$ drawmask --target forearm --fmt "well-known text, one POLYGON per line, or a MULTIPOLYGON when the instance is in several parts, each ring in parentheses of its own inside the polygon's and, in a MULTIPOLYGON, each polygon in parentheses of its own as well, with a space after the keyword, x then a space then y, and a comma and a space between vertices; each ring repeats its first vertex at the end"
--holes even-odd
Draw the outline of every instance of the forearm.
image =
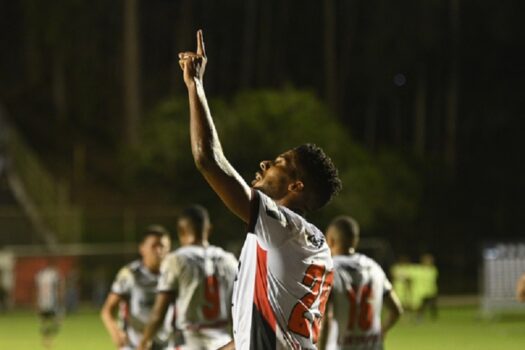
POLYGON ((111 310, 103 309, 102 310, 100 314, 101 319, 106 329, 112 338, 113 337, 114 337, 116 333, 117 333, 119 329, 118 325, 113 316, 111 312, 111 310))
POLYGON ((152 313, 152 314, 146 327, 143 333, 143 337, 141 341, 141 344, 145 345, 150 343, 152 339, 153 339, 160 328, 163 322, 164 318, 164 316, 157 313, 152 313))
POLYGON ((192 84, 188 84, 188 90, 190 113, 190 131, 192 152, 195 162, 199 168, 214 165, 219 165, 224 158, 223 152, 207 101, 203 85, 200 81, 196 80, 192 84))

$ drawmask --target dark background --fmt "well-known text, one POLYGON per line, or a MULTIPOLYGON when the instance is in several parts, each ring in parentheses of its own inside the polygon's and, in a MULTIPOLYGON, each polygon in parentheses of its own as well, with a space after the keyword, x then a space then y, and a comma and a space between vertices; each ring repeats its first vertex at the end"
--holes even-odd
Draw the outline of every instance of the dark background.
MULTIPOLYGON (((335 158, 352 179, 352 155, 361 154, 356 170, 373 163, 376 180, 369 186, 380 190, 367 189, 368 172, 356 171, 355 180, 361 187, 354 196, 352 180, 346 180, 343 199, 311 219, 322 228, 331 216, 347 212, 363 223, 363 235, 386 239, 396 256, 407 254, 415 261, 421 252, 432 251, 441 270, 441 289, 447 292, 475 292, 482 245, 486 242, 522 240, 525 179, 522 162, 525 98, 524 80, 525 8, 524 1, 436 0, 329 0, 319 1, 265 0, 225 1, 161 0, 135 1, 28 0, 0 2, 0 98, 12 123, 54 176, 71 185, 71 202, 89 212, 102 205, 113 208, 180 207, 199 200, 210 208, 218 230, 227 234, 213 238, 221 244, 242 240, 242 225, 228 214, 191 165, 189 146, 170 149, 171 135, 163 123, 181 122, 173 128, 186 134, 185 91, 176 56, 179 51, 195 50, 195 30, 203 28, 209 61, 206 77, 207 93, 218 116, 236 115, 247 120, 266 113, 268 107, 297 97, 296 106, 306 106, 305 115, 316 114, 316 125, 286 122, 287 111, 276 112, 275 123, 258 133, 271 141, 277 128, 320 131, 320 145, 331 137, 324 120, 343 132, 336 140, 349 140, 335 158), (165 136, 168 147, 156 147, 165 136), (373 204, 359 205, 375 195, 373 204), (164 107, 172 99, 177 107, 164 107), (345 210, 345 198, 353 201, 345 210), (162 166, 174 163, 173 169, 162 166)), ((248 178, 255 170, 260 157, 271 157, 285 149, 258 148, 258 143, 237 136, 245 132, 234 119, 226 126, 226 117, 217 119, 228 155, 248 178)), ((97 232, 87 219, 82 241, 118 241, 119 236, 97 232)), ((294 146, 278 141, 280 148, 294 146)))

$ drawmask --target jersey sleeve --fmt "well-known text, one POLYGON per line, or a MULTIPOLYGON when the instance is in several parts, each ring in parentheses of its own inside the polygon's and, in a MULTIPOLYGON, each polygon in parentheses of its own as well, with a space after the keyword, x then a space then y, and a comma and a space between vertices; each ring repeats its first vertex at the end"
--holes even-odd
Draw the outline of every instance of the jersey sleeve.
POLYGON ((382 286, 383 290, 383 295, 384 295, 392 291, 392 285, 382 268, 378 265, 377 266, 383 278, 382 286))
POLYGON ((160 276, 157 287, 157 291, 162 292, 177 292, 178 288, 178 280, 180 275, 181 263, 179 258, 175 255, 168 255, 164 260, 161 265, 160 272, 160 276))
POLYGON ((286 211, 281 207, 272 199, 258 190, 254 190, 251 201, 251 208, 250 221, 248 227, 249 232, 255 234, 260 242, 267 247, 277 247, 284 243, 284 241, 290 238, 292 234, 301 231, 301 220, 298 215, 290 211, 286 211))
POLYGON ((132 272, 129 267, 125 266, 117 274, 115 280, 114 280, 111 288, 111 292, 120 295, 130 295, 133 286, 133 282, 134 278, 132 272))

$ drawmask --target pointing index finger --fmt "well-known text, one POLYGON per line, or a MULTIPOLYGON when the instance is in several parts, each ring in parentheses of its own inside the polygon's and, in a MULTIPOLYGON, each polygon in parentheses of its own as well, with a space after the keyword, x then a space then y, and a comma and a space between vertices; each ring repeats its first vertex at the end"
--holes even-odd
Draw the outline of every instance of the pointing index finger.
POLYGON ((203 35, 202 30, 198 30, 197 33, 197 54, 201 56, 206 56, 205 52, 205 48, 203 39, 203 35))

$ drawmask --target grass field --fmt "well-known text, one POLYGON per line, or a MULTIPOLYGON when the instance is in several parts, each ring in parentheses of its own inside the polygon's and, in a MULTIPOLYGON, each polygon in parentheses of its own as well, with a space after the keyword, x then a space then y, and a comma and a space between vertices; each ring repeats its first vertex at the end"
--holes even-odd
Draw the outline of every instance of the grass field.
MULTIPOLYGON (((525 315, 506 316, 492 321, 478 320, 477 315, 477 309, 472 307, 442 309, 439 320, 435 322, 428 321, 418 324, 414 323, 406 316, 387 338, 386 349, 391 350, 507 350, 525 350, 525 315)), ((54 350, 96 350, 113 349, 108 336, 104 330, 95 311, 84 311, 77 314, 68 316, 65 320, 60 333, 57 338, 54 350)), ((38 319, 29 312, 16 312, 0 315, 0 350, 31 350, 40 349, 38 329, 38 319)))

